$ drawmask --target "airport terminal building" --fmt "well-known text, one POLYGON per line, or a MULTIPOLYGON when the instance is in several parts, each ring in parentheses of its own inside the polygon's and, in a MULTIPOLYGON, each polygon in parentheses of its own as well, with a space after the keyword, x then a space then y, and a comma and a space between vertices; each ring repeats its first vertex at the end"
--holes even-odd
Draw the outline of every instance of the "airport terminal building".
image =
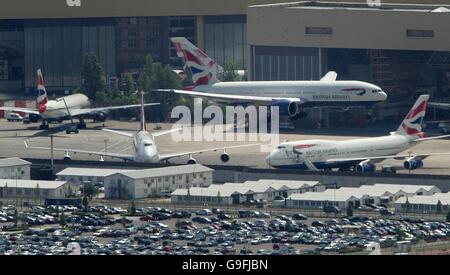
POLYGON ((250 80, 317 80, 329 70, 337 71, 340 79, 354 79, 372 82, 378 85, 389 94, 389 102, 410 101, 418 94, 426 92, 441 98, 449 97, 450 70, 450 6, 446 0, 433 0, 431 4, 424 0, 396 0, 397 4, 382 3, 380 7, 368 5, 365 0, 323 2, 319 1, 305 1, 279 4, 276 0, 242 0, 219 1, 198 0, 194 1, 172 0, 161 1, 151 0, 109 0, 106 7, 103 1, 80 1, 81 6, 68 6, 67 1, 43 0, 30 2, 22 0, 6 0, 0 12, 0 90, 34 95, 36 68, 42 68, 45 74, 47 89, 54 92, 72 90, 81 85, 80 72, 84 53, 92 51, 97 55, 104 69, 106 79, 111 85, 125 72, 132 72, 143 65, 145 55, 151 53, 155 60, 180 68, 182 63, 169 41, 169 37, 184 36, 200 47, 220 64, 233 60, 240 69, 246 69, 250 80))

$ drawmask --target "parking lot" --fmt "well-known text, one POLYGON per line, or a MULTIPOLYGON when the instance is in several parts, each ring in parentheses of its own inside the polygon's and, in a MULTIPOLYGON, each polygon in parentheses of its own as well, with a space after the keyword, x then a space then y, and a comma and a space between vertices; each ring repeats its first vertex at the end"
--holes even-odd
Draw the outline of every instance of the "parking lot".
POLYGON ((438 243, 448 240, 450 236, 450 223, 439 221, 428 221, 417 218, 404 218, 397 220, 385 218, 361 216, 353 217, 315 217, 291 212, 287 215, 261 210, 243 210, 236 212, 218 209, 190 210, 171 210, 159 207, 136 208, 132 217, 125 208, 98 205, 85 210, 66 206, 36 207, 24 212, 16 212, 14 206, 4 206, 0 212, 2 231, 0 235, 0 254, 70 254, 74 242, 80 246, 80 254, 161 254, 168 255, 179 254, 183 255, 204 254, 310 254, 365 253, 365 247, 372 242, 379 243, 382 249, 394 249, 397 241, 404 240, 414 243, 438 243), (27 224, 28 228, 15 228, 19 231, 9 231, 14 228, 16 217, 18 226, 27 224))

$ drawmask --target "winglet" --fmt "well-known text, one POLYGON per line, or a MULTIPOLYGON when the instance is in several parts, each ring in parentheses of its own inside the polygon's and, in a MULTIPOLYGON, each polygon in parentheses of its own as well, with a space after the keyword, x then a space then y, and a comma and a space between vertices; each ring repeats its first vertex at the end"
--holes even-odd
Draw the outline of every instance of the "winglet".
POLYGON ((326 73, 320 80, 321 81, 336 81, 337 77, 337 72, 333 71, 330 71, 326 73))

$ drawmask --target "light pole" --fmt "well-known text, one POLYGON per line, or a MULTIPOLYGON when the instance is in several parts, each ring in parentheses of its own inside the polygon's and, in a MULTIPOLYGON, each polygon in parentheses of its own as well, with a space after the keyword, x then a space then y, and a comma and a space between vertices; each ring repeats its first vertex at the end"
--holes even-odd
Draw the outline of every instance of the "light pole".
POLYGON ((52 135, 50 135, 51 151, 51 168, 53 174, 54 166, 54 136, 52 135))

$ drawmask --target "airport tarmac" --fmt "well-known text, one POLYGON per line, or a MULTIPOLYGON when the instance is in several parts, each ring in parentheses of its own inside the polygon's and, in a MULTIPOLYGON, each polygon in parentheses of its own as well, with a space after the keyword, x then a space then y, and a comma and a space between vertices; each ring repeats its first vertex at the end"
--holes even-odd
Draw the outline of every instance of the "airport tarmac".
MULTIPOLYGON (((50 147, 50 139, 48 131, 39 130, 39 124, 24 124, 20 122, 10 122, 0 119, 0 157, 43 158, 50 158, 50 151, 30 150, 25 149, 24 141, 26 140, 30 146, 41 146, 50 147)), ((108 152, 133 154, 132 139, 100 130, 103 123, 93 123, 87 119, 88 130, 81 130, 79 134, 68 134, 61 132, 54 135, 54 147, 59 147, 97 151, 105 150, 105 139, 108 152)), ((372 136, 385 135, 395 129, 387 129, 386 131, 361 129, 343 130, 334 129, 332 130, 301 130, 279 133, 279 142, 286 140, 324 139, 341 140, 372 136)), ((254 135, 246 135, 247 141, 222 142, 218 141, 185 141, 177 142, 172 139, 171 134, 155 138, 160 154, 190 151, 227 146, 259 143, 259 141, 249 141, 250 137, 256 138, 254 135)), ((258 168, 269 168, 265 161, 268 152, 261 152, 260 146, 247 147, 231 149, 227 151, 230 155, 231 159, 226 165, 239 165, 258 168)), ((424 168, 412 171, 399 170, 398 173, 450 175, 450 155, 448 156, 433 156, 424 160, 424 168)), ((450 152, 450 140, 443 139, 424 142, 403 153, 433 153, 450 152)), ((105 126, 110 129, 134 132, 139 129, 139 123, 133 122, 105 121, 105 126)), ((219 159, 220 153, 216 152, 210 152, 194 156, 197 161, 202 164, 219 165, 224 165, 219 159)), ((403 169, 401 160, 387 160, 377 165, 379 169, 384 165, 391 165, 403 169)), ((98 160, 100 157, 81 154, 71 154, 72 159, 83 160, 98 160)), ((183 157, 171 160, 172 163, 186 163, 189 157, 183 157)), ((55 159, 64 158, 64 152, 54 152, 55 159)), ((171 124, 160 124, 163 129, 170 129, 171 124)), ((157 124, 149 123, 147 128, 151 131, 157 124)), ((50 128, 57 127, 54 123, 50 128)))

